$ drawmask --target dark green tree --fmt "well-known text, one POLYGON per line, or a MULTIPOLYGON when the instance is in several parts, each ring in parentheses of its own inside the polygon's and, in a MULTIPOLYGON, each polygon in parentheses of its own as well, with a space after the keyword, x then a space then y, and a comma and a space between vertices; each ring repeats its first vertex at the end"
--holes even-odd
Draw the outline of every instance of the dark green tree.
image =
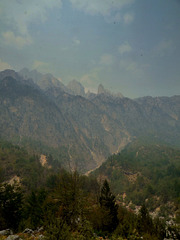
POLYGON ((16 231, 17 230, 22 217, 23 195, 21 190, 19 186, 15 185, 4 184, 0 186, 0 216, 1 214, 0 221, 0 227, 1 229, 6 228, 10 228, 16 231))
MULTIPOLYGON (((119 206, 118 211, 118 215, 119 223, 116 229, 113 234, 113 235, 117 237, 120 236, 124 239, 131 239, 131 236, 135 236, 137 237, 138 234, 136 228, 136 224, 137 216, 132 212, 126 209, 125 207, 119 206)), ((135 239, 137 239, 136 238, 132 238, 135 239)))
POLYGON ((152 219, 149 214, 148 210, 145 204, 143 204, 140 210, 137 223, 137 228, 140 233, 147 233, 152 235, 153 233, 154 235, 154 228, 153 224, 152 219))
POLYGON ((26 220, 26 225, 34 229, 35 229, 40 226, 43 225, 44 218, 45 212, 44 214, 45 206, 45 202, 47 195, 47 194, 44 190, 40 190, 35 192, 33 190, 30 195, 27 197, 25 207, 25 212, 24 217, 26 220))
POLYGON ((54 217, 49 223, 46 227, 46 230, 45 235, 47 240, 68 240, 72 239, 71 236, 70 227, 68 227, 68 226, 62 218, 56 218, 54 217))
POLYGON ((86 240, 92 239, 93 235, 93 231, 90 222, 86 219, 86 215, 85 204, 86 206, 85 198, 83 194, 83 191, 81 187, 81 176, 76 172, 69 173, 65 171, 61 171, 59 176, 56 180, 56 185, 54 191, 52 192, 54 200, 54 204, 56 204, 56 209, 55 214, 50 215, 45 228, 47 231, 47 235, 48 239, 82 239, 86 240))
POLYGON ((79 174, 76 172, 72 173, 62 172, 60 176, 59 177, 59 181, 57 185, 56 192, 56 198, 58 199, 60 207, 59 209, 60 209, 59 213, 64 220, 65 218, 66 223, 72 227, 70 228, 76 228, 77 222, 81 215, 82 207, 82 197, 80 188, 79 183, 79 174))
POLYGON ((0 185, 3 181, 3 171, 0 167, 0 185))
POLYGON ((153 220, 155 231, 155 235, 159 238, 157 239, 161 239, 159 240, 163 239, 161 240, 165 239, 166 235, 166 226, 165 222, 164 222, 158 218, 157 218, 153 220))
POLYGON ((111 191, 108 183, 107 180, 105 180, 101 189, 101 191, 99 201, 102 212, 102 230, 106 232, 111 233, 115 230, 118 224, 118 216, 117 218, 118 212, 118 207, 115 201, 115 197, 112 193, 111 191))

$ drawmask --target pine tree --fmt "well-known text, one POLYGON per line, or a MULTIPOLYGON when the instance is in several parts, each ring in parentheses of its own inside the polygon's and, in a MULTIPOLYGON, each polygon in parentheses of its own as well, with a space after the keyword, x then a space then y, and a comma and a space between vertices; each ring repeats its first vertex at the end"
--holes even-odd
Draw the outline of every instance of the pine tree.
POLYGON ((117 218, 118 212, 118 207, 115 201, 115 196, 112 194, 108 183, 107 180, 105 180, 102 187, 99 200, 100 205, 102 212, 102 230, 106 232, 112 233, 114 231, 118 224, 118 216, 117 218))

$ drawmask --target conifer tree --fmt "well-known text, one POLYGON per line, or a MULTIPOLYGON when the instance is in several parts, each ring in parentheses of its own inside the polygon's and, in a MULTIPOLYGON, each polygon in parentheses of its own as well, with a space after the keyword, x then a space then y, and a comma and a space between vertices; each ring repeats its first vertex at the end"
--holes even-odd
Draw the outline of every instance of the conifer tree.
POLYGON ((110 233, 114 231, 118 224, 118 216, 117 218, 118 212, 118 207, 115 201, 115 197, 112 193, 111 191, 108 183, 107 180, 105 180, 101 189, 100 197, 99 200, 100 206, 102 210, 102 230, 110 233))

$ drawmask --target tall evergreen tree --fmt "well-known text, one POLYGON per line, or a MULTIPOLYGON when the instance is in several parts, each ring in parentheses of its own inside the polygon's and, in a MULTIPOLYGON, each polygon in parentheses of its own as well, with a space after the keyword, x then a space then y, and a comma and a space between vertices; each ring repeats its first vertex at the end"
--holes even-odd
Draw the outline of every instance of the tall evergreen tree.
POLYGON ((118 207, 115 201, 115 197, 112 193, 111 191, 108 183, 107 180, 105 180, 101 189, 100 197, 99 200, 100 206, 102 210, 102 230, 110 233, 114 231, 118 224, 118 216, 117 218, 118 212, 118 207))

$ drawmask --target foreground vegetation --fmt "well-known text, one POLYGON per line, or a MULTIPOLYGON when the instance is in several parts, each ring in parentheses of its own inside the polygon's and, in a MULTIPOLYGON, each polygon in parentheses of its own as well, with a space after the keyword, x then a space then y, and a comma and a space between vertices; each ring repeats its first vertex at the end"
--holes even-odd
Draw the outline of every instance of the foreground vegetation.
MULTIPOLYGON (((112 239, 141 239, 142 235, 146 239, 163 239, 166 235, 165 223, 157 219, 152 219, 149 214, 145 205, 142 206, 138 216, 115 203, 115 197, 111 192, 108 182, 105 180, 99 193, 99 187, 96 181, 83 176, 79 176, 76 172, 71 174, 61 170, 59 174, 49 177, 46 188, 33 190, 30 194, 26 194, 16 185, 12 186, 7 184, 2 184, 0 191, 0 223, 1 229, 5 229, 9 228, 16 232, 20 232, 26 228, 30 228, 34 230, 43 227, 43 235, 48 239, 95 239, 99 236, 104 237, 108 237, 112 239)), ((171 233, 173 229, 169 229, 171 233)), ((178 236, 177 230, 176 235, 178 236)))
MULTIPOLYGON (((80 175, 76 172, 68 172, 60 167, 55 170, 41 166, 38 156, 29 156, 25 150, 7 143, 2 142, 0 149, 1 176, 0 181, 0 230, 7 229, 12 229, 14 233, 19 233, 21 239, 32 239, 32 235, 27 233, 22 233, 24 229, 29 228, 33 230, 42 229, 41 232, 45 239, 53 240, 60 239, 65 239, 69 240, 78 239, 83 240, 104 238, 113 239, 144 239, 163 239, 168 236, 174 239, 179 238, 178 231, 178 225, 175 224, 171 225, 166 223, 165 220, 158 218, 152 218, 149 213, 145 201, 142 204, 139 213, 137 214, 118 203, 116 198, 113 194, 108 181, 104 179, 101 184, 92 176, 89 177, 80 175), (6 179, 13 177, 16 174, 20 179, 19 183, 15 181, 12 185, 6 179)), ((34 239, 39 239, 39 233, 34 235, 34 239)))

